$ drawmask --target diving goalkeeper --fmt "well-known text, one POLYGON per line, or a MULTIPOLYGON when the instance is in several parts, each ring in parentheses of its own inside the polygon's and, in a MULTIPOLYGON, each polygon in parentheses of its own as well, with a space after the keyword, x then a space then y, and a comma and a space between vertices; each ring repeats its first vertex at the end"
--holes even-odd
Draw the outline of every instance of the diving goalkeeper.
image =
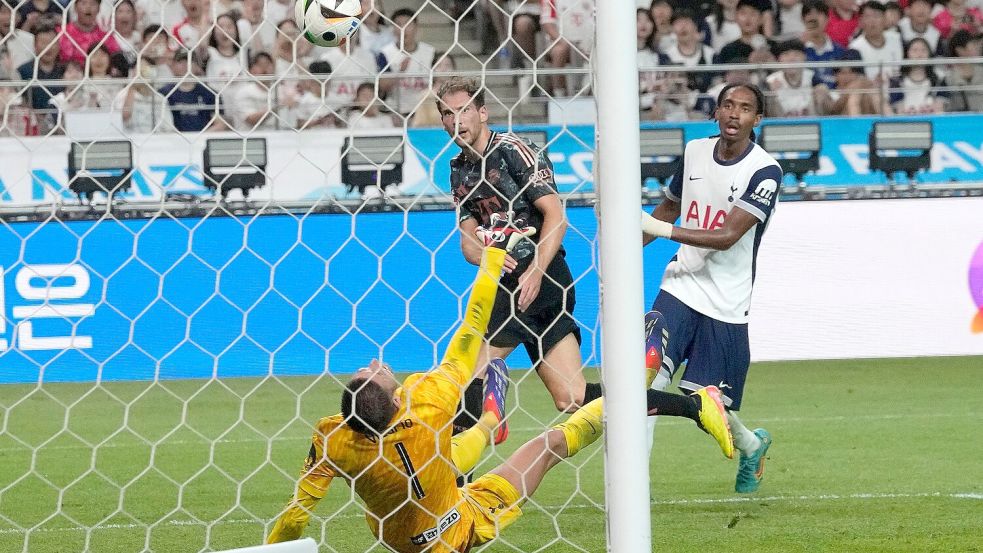
MULTIPOLYGON (((268 535, 268 543, 299 539, 317 502, 324 497, 333 478, 344 478, 364 502, 367 521, 374 535, 387 547, 398 552, 462 553, 493 539, 520 516, 522 503, 533 494, 549 469, 598 439, 602 430, 602 399, 594 400, 557 425, 520 447, 504 464, 459 489, 456 484, 457 476, 472 469, 497 430, 503 436, 505 394, 508 380, 503 363, 493 363, 486 386, 484 411, 478 424, 452 438, 452 425, 463 389, 470 381, 476 366, 479 348, 486 332, 506 254, 515 243, 534 232, 533 228, 509 222, 507 226, 481 232, 486 244, 461 327, 454 334, 440 366, 431 372, 409 375, 401 386, 387 365, 376 360, 353 375, 342 395, 341 414, 319 420, 304 470, 295 494, 268 535)), ((722 405, 714 395, 694 395, 701 406, 698 424, 719 439, 730 439, 722 405)))

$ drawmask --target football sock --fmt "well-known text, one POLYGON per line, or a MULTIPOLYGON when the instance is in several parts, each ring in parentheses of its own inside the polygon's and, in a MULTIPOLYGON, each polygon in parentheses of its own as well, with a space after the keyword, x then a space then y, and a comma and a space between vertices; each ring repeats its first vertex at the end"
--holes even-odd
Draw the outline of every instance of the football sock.
POLYGON ((584 393, 584 397, 581 405, 585 405, 603 396, 602 386, 600 383, 586 383, 584 393))
MULTIPOLYGON (((658 372, 654 379, 650 384, 651 389, 662 391, 666 390, 671 383, 671 379, 663 372, 658 372)), ((648 440, 648 447, 650 454, 654 444, 654 433, 658 419, 658 416, 649 416, 646 421, 648 430, 647 436, 648 440)), ((647 376, 651 379, 651 374, 647 376)))
POLYGON ((491 440, 492 431, 499 422, 496 416, 491 413, 484 413, 474 426, 452 437, 451 448, 451 455, 453 464, 461 474, 466 474, 472 471, 479 461, 483 452, 491 440))
POLYGON ((475 378, 464 391, 459 409, 458 414, 454 421, 455 432, 459 432, 467 428, 472 428, 482 415, 484 395, 484 379, 475 378))
POLYGON ((746 454, 754 453, 761 445, 761 439, 745 426, 734 411, 728 411, 727 415, 733 437, 734 446, 746 454))
POLYGON ((689 418, 695 421, 699 422, 699 415, 700 401, 697 396, 687 396, 651 389, 647 389, 647 406, 649 415, 679 416, 689 418))
POLYGON ((585 447, 597 440, 603 432, 602 416, 603 412, 603 398, 598 398, 583 406, 573 413, 567 420, 551 427, 562 431, 566 439, 567 449, 567 456, 571 457, 585 447))

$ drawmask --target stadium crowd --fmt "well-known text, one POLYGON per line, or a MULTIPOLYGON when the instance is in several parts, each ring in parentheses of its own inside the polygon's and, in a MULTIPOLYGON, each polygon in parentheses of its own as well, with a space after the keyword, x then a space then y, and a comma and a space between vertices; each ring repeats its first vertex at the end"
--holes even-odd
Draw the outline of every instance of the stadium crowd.
MULTIPOLYGON (((363 24, 350 42, 341 48, 317 48, 304 40, 293 18, 293 0, 0 0, 0 104, 3 108, 2 135, 28 136, 64 132, 81 113, 114 113, 127 132, 275 129, 299 129, 319 126, 373 129, 401 126, 438 126, 441 121, 431 98, 442 76, 430 77, 430 69, 446 74, 455 69, 454 43, 432 44, 421 34, 418 13, 404 8, 387 12, 382 0, 362 0, 363 24)), ((904 59, 979 57, 983 30, 983 0, 714 0, 639 0, 637 15, 641 115, 648 120, 703 119, 712 113, 717 92, 728 83, 751 81, 769 91, 769 116, 939 113, 943 111, 983 111, 983 68, 980 64, 896 65, 904 59), (862 61, 864 66, 762 69, 761 64, 844 61, 862 61), (729 64, 726 71, 699 70, 711 64, 729 64), (694 69, 690 72, 666 69, 671 66, 694 69)), ((586 65, 592 51, 594 0, 432 0, 447 18, 475 19, 474 26, 459 26, 461 37, 481 45, 471 54, 491 68, 561 68, 586 65)), ((554 71, 534 83, 531 74, 515 71, 519 102, 543 95, 558 97, 589 93, 589 82, 570 71, 554 71)))

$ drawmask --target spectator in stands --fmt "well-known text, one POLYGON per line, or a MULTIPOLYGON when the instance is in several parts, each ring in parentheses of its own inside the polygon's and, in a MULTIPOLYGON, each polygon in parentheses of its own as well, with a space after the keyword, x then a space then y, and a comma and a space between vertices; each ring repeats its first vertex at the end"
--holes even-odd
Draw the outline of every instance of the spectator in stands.
POLYGON ((361 0, 362 20, 358 32, 361 36, 362 44, 375 56, 379 56, 385 47, 395 42, 394 34, 386 25, 383 17, 384 9, 382 0, 361 0))
POLYGON ((457 68, 453 57, 439 51, 435 56, 435 62, 433 68, 433 80, 429 96, 425 99, 414 114, 411 124, 412 127, 442 127, 442 118, 437 107, 437 98, 436 94, 442 84, 450 77, 449 73, 454 72, 457 68), (445 73, 439 76, 438 73, 445 73))
POLYGON ((863 61, 868 64, 865 69, 867 77, 871 79, 875 84, 882 84, 899 75, 899 66, 894 64, 904 58, 904 51, 899 33, 893 32, 885 32, 885 6, 877 0, 868 0, 861 7, 861 34, 850 43, 850 49, 860 52, 863 61))
MULTIPOLYGON (((536 46, 536 35, 540 30, 541 2, 536 0, 505 0, 505 12, 499 9, 492 10, 500 21, 497 28, 503 43, 509 35, 507 31, 507 22, 511 19, 512 31, 511 36, 512 40, 518 47, 518 52, 514 47, 510 48, 511 57, 509 65, 513 68, 522 68, 533 65, 537 57, 536 46)), ((500 4, 504 0, 491 0, 500 4)))
POLYGON ((5 52, 6 56, 3 67, 0 67, 0 74, 4 75, 3 79, 17 79, 17 68, 30 61, 34 58, 34 36, 29 32, 17 28, 16 21, 18 15, 12 4, 15 0, 0 0, 0 52, 5 52))
POLYGON ((21 80, 32 81, 32 85, 27 89, 26 94, 29 105, 35 111, 42 134, 53 127, 56 119, 54 111, 50 109, 50 99, 64 89, 60 86, 47 84, 46 80, 61 80, 64 75, 64 66, 60 61, 60 43, 55 27, 50 25, 43 25, 36 28, 34 37, 35 59, 21 65, 17 70, 21 80))
MULTIPOLYGON (((286 19, 278 23, 273 54, 275 65, 275 75, 279 77, 298 77, 304 72, 309 64, 313 46, 309 41, 302 39, 300 30, 293 19, 286 19)), ((287 79, 283 83, 298 87, 298 81, 287 79)))
POLYGON ((212 20, 210 11, 207 4, 208 0, 181 0, 181 4, 184 10, 184 18, 173 27, 171 34, 181 46, 187 49, 195 49, 203 46, 204 39, 212 28, 212 20))
POLYGON ((98 108, 98 93, 87 88, 84 79, 85 75, 84 70, 77 61, 69 61, 65 66, 63 78, 68 84, 63 91, 53 96, 49 101, 50 106, 57 110, 57 122, 56 126, 59 132, 64 132, 66 114, 76 111, 98 108))
POLYGON ((261 130, 271 130, 276 128, 276 117, 272 108, 274 104, 270 88, 270 79, 274 73, 274 63, 272 58, 268 53, 260 52, 252 57, 249 64, 249 74, 255 78, 237 88, 230 102, 226 104, 235 128, 240 131, 261 130))
POLYGON ((716 60, 729 59, 746 58, 749 63, 765 63, 774 61, 774 57, 770 50, 774 43, 761 34, 762 16, 762 11, 758 0, 739 0, 736 10, 736 19, 741 33, 740 37, 724 46, 719 52, 716 60))
POLYGON ((131 0, 118 0, 115 8, 113 24, 113 37, 120 46, 120 50, 126 57, 130 65, 135 65, 138 55, 142 48, 142 34, 136 29, 137 19, 136 8, 131 0))
MULTIPOLYGON (((263 51, 270 52, 274 50, 274 42, 277 35, 276 22, 264 17, 265 5, 264 0, 243 0, 243 14, 236 22, 243 46, 249 51, 258 52, 263 51)), ((358 32, 364 32, 364 25, 358 32)))
POLYGON ((64 7, 59 3, 52 0, 25 0, 22 2, 11 2, 17 6, 18 17, 20 21, 19 27, 26 32, 35 33, 41 20, 44 15, 49 15, 60 23, 62 20, 64 12, 64 7))
MULTIPOLYGON (((816 103, 820 112, 829 115, 845 115, 852 116, 868 114, 877 115, 889 113, 889 108, 885 109, 885 102, 877 86, 868 78, 862 67, 840 67, 835 71, 836 83, 836 88, 831 90, 823 84, 816 86, 816 103)), ((862 60, 860 53, 854 50, 845 50, 838 60, 853 62, 862 60)))
MULTIPOLYGON (((125 83, 111 78, 112 60, 112 55, 104 45, 96 44, 87 53, 87 62, 85 68, 86 82, 83 88, 83 93, 89 96, 88 108, 109 108, 123 87, 125 83)), ((122 77, 129 77, 128 70, 122 77)))
MULTIPOLYGON (((983 65, 971 63, 953 65, 947 74, 946 81, 947 85, 951 87, 949 105, 949 111, 957 111, 983 112, 983 65)), ((977 57, 981 55, 981 39, 979 35, 961 28, 953 33, 949 41, 949 57, 977 57)))
MULTIPOLYGON (((807 61, 818 61, 822 62, 838 60, 845 50, 831 40, 826 31, 829 18, 829 9, 824 0, 804 0, 802 11, 803 26, 805 30, 802 36, 807 61)), ((817 68, 817 76, 831 89, 836 87, 836 81, 833 68, 817 68)))
MULTIPOLYGON (((572 63, 579 67, 585 65, 589 59, 593 47, 594 25, 593 14, 594 0, 543 0, 541 11, 541 24, 548 41, 547 59, 553 69, 563 69, 572 63)), ((580 92, 586 79, 578 75, 571 74, 569 80, 564 72, 549 76, 547 90, 551 96, 558 97, 573 96, 580 92)))
POLYGON ((348 127, 355 130, 390 129, 396 127, 391 116, 381 113, 375 93, 375 87, 373 83, 362 83, 357 89, 355 104, 347 115, 348 127))
POLYGON ((713 5, 711 12, 707 17, 706 21, 709 26, 711 34, 710 45, 714 52, 719 52, 725 45, 741 37, 740 27, 736 21, 736 7, 739 0, 717 0, 713 5))
POLYGON ((900 20, 898 25, 903 42, 907 44, 915 38, 923 38, 929 45, 933 55, 941 53, 940 46, 941 33, 933 24, 931 15, 933 7, 933 0, 910 0, 905 11, 905 17, 900 20))
POLYGON ((245 53, 242 49, 237 25, 231 15, 225 14, 218 16, 210 34, 207 51, 206 74, 208 85, 219 94, 224 105, 230 105, 232 99, 244 84, 236 79, 246 72, 245 53))
POLYGON ((217 17, 219 15, 226 13, 234 13, 236 20, 240 17, 243 11, 243 5, 241 0, 206 0, 205 4, 205 8, 208 9, 208 17, 210 21, 214 21, 217 17))
POLYGON ((857 0, 829 0, 829 18, 826 31, 832 41, 843 48, 847 48, 849 43, 853 37, 860 23, 860 15, 857 6, 857 0))
MULTIPOLYGON (((326 105, 336 113, 341 113, 353 104, 357 88, 362 82, 373 81, 378 77, 377 61, 370 52, 361 42, 361 33, 357 32, 341 47, 325 49, 318 60, 328 62, 331 68, 331 78, 325 83, 326 89, 324 99, 326 105)), ((380 98, 384 97, 384 93, 380 93, 380 98)), ((390 83, 382 83, 388 87, 390 83)))
POLYGON ((690 119, 687 107, 691 102, 685 74, 661 71, 660 68, 669 64, 669 59, 654 48, 653 42, 655 26, 651 16, 651 10, 637 9, 637 60, 639 72, 639 97, 640 117, 645 120, 667 120, 678 121, 690 119))
POLYGON ((0 137, 11 136, 34 136, 39 134, 39 128, 32 109, 24 103, 19 91, 20 86, 15 83, 6 83, 0 82, 0 137))
POLYGON ((292 0, 265 0, 265 16, 271 23, 275 24, 285 19, 293 18, 295 10, 295 2, 292 0))
POLYGON ((900 33, 899 23, 902 17, 902 11, 898 2, 891 0, 883 3, 885 10, 885 15, 884 30, 887 32, 895 32, 900 33))
POLYGON ((398 9, 392 17, 396 42, 383 48, 379 61, 380 68, 384 71, 398 76, 380 81, 380 85, 387 94, 388 103, 392 111, 408 117, 417 107, 429 91, 429 79, 424 75, 429 72, 434 60, 435 49, 432 45, 417 40, 418 26, 414 12, 408 9, 398 9), (398 77, 403 73, 416 73, 422 76, 398 77))
POLYGON ((983 27, 983 11, 976 7, 967 6, 967 0, 945 0, 945 8, 934 17, 933 22, 936 28, 940 31, 942 38, 948 38, 958 30, 965 30, 972 33, 978 33, 983 27))
POLYGON ((183 132, 191 132, 223 130, 227 128, 222 116, 222 110, 217 95, 199 80, 204 73, 202 60, 199 53, 181 49, 175 53, 171 66, 172 73, 181 79, 178 83, 166 84, 158 91, 168 102, 176 130, 183 132))
POLYGON ((141 52, 141 57, 147 58, 154 62, 158 69, 158 77, 163 78, 169 78, 173 76, 170 70, 169 66, 173 58, 173 51, 170 47, 170 38, 166 32, 160 25, 153 24, 146 27, 142 33, 142 40, 143 46, 141 52))
MULTIPOLYGON (((669 62, 687 67, 693 67, 712 64, 714 55, 712 48, 701 42, 698 29, 697 16, 690 10, 681 9, 673 13, 672 24, 676 39, 676 43, 665 54, 669 62)), ((711 84, 712 76, 709 72, 696 72, 687 74, 688 89, 697 92, 705 92, 711 84)))
POLYGON ((129 134, 170 132, 174 130, 173 119, 167 100, 150 85, 156 78, 156 65, 146 58, 141 58, 137 64, 138 75, 131 80, 121 92, 117 95, 112 107, 113 112, 122 114, 122 129, 129 134))
MULTIPOLYGON (((926 63, 925 65, 905 66, 900 69, 900 77, 892 79, 890 85, 891 90, 889 97, 892 108, 896 114, 912 114, 943 113, 947 100, 948 94, 939 92, 935 89, 942 84, 942 80, 933 65, 926 63)), ((927 60, 932 57, 932 49, 926 40, 922 38, 915 38, 907 44, 906 59, 920 59, 927 60)))
MULTIPOLYGON (((814 95, 814 87, 819 82, 814 70, 806 68, 786 68, 774 72, 767 76, 765 82, 769 92, 768 113, 769 117, 793 117, 810 116, 816 114, 814 95)), ((802 63, 806 62, 805 46, 797 39, 776 44, 775 52, 779 63, 802 63)))
POLYGON ((332 68, 327 61, 315 61, 308 66, 305 71, 309 78, 302 79, 299 83, 299 93, 286 98, 280 98, 281 104, 280 117, 290 128, 299 129, 322 127, 333 127, 338 126, 338 115, 326 102, 326 93, 328 89, 328 82, 332 73, 332 68))
POLYGON ((652 48, 659 53, 664 53, 675 44, 675 37, 673 33, 672 24, 673 8, 668 0, 653 0, 648 11, 650 19, 654 26, 654 31, 651 43, 652 48))
MULTIPOLYGON (((735 67, 725 71, 723 80, 710 87, 705 93, 698 96, 694 108, 696 112, 702 114, 701 118, 705 119, 712 118, 716 109, 716 101, 724 87, 732 84, 749 83, 753 83, 751 72, 747 69, 742 67, 735 67)), ((747 58, 737 57, 728 57, 719 59, 721 64, 733 65, 740 66, 748 63, 747 58)))
POLYGON ((73 59, 84 65, 87 51, 95 44, 103 43, 111 54, 120 50, 116 41, 107 30, 101 28, 96 25, 96 19, 99 9, 99 0, 74 0, 75 21, 69 23, 61 30, 60 45, 60 55, 63 63, 73 59))
POLYGON ((802 19, 802 9, 803 5, 802 0, 777 0, 777 9, 775 19, 775 25, 776 31, 775 35, 769 38, 778 41, 785 41, 800 38, 805 29, 802 19))

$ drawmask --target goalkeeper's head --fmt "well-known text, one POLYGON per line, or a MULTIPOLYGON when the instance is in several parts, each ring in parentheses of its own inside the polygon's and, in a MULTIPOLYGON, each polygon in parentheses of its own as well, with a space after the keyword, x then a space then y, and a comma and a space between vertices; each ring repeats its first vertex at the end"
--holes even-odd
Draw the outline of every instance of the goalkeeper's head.
POLYGON ((349 427, 358 432, 367 436, 381 436, 388 428, 400 406, 400 400, 396 393, 400 385, 389 366, 373 358, 369 366, 359 369, 347 384, 342 394, 341 407, 342 414, 349 427))

